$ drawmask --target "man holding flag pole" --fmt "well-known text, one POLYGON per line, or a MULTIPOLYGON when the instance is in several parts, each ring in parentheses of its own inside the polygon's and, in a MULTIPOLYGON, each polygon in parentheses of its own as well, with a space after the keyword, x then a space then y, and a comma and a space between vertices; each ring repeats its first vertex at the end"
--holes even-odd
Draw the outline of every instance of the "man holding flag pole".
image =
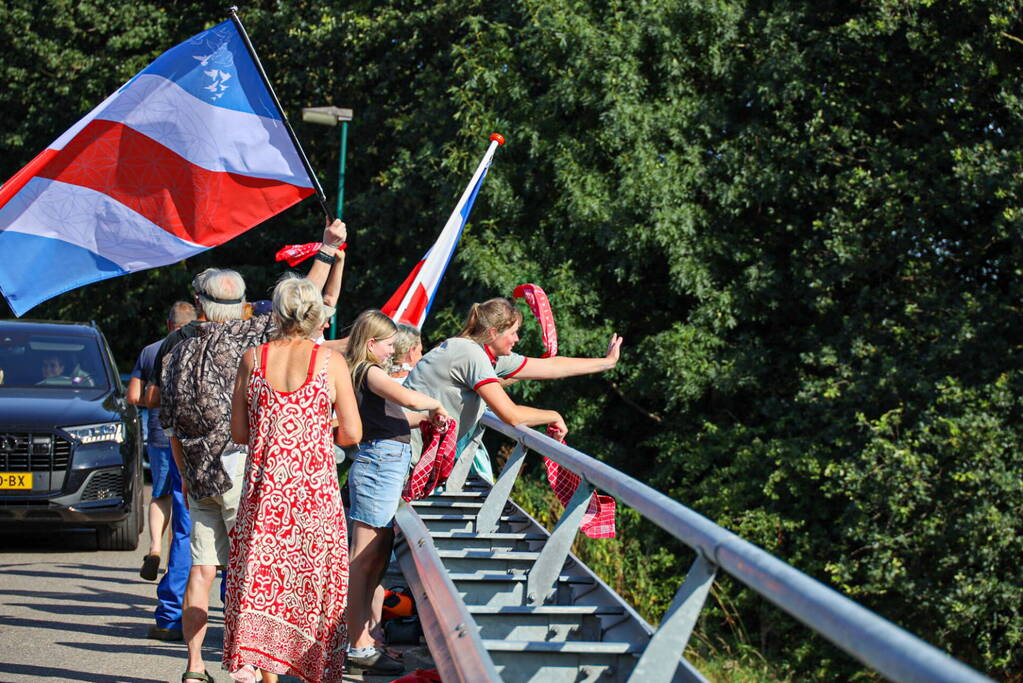
MULTIPOLYGON (((330 254, 344 238, 344 225, 332 220, 323 192, 303 152, 233 7, 231 18, 170 49, 107 98, 0 187, 0 251, 19 257, 0 262, 0 290, 18 317, 45 300, 82 285, 179 261, 227 241, 315 193, 329 222, 323 239, 327 254, 320 253, 309 275, 322 286, 336 257, 330 254)), ((201 662, 206 600, 196 593, 186 598, 184 632, 191 656, 183 681, 214 681, 201 662)), ((243 301, 241 278, 229 271, 217 271, 233 288, 229 294, 197 292, 209 300, 238 308, 243 301)), ((221 460, 219 439, 176 432, 178 460, 185 436, 221 460)), ((187 406, 168 395, 164 406, 169 417, 187 406)), ((182 470, 197 496, 195 471, 182 470)), ((221 482, 220 489, 241 488, 233 482, 221 482)), ((270 331, 268 322, 252 320, 255 326, 270 331)), ((219 369, 233 378, 236 368, 225 366, 219 369)), ((219 475, 224 468, 218 461, 209 470, 219 475)), ((227 321, 210 325, 233 329, 227 321)), ((217 564, 224 564, 218 545, 217 564)))

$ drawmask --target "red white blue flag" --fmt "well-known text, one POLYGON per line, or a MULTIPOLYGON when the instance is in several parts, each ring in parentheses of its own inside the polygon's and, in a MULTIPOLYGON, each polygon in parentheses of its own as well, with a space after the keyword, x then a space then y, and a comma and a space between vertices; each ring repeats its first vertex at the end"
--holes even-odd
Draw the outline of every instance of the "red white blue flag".
POLYGON ((72 127, 0 188, 0 288, 14 313, 19 316, 37 304, 73 288, 123 274, 169 264, 224 243, 314 193, 314 185, 238 29, 229 19, 164 53, 72 127))
POLYGON ((491 144, 436 241, 382 308, 382 312, 397 322, 421 328, 432 305, 436 291, 457 246, 473 205, 490 165, 496 148, 504 143, 504 137, 495 133, 490 136, 491 144))

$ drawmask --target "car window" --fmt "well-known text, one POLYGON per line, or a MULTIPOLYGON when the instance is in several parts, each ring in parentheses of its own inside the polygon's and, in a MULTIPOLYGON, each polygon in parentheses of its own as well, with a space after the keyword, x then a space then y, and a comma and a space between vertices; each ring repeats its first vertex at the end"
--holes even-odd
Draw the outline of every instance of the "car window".
POLYGON ((0 337, 0 389, 33 387, 50 388, 107 388, 108 383, 99 345, 95 338, 24 333, 5 331, 0 337))

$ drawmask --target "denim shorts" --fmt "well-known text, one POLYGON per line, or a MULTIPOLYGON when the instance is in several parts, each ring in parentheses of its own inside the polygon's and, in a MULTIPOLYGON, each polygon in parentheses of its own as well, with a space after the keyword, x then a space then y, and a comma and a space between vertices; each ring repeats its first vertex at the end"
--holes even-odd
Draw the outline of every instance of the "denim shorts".
POLYGON ((391 527, 399 504, 406 476, 409 470, 411 461, 411 448, 409 444, 391 440, 381 439, 359 444, 359 449, 354 458, 348 477, 351 503, 349 518, 377 528, 391 527))

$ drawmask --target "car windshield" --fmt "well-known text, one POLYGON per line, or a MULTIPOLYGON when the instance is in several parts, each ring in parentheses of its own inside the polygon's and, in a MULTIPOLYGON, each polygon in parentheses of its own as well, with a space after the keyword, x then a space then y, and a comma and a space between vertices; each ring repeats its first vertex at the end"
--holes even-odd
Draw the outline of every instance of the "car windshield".
POLYGON ((82 336, 62 336, 54 334, 40 334, 2 330, 0 334, 0 389, 33 387, 48 388, 107 388, 108 382, 99 345, 96 339, 82 336))

